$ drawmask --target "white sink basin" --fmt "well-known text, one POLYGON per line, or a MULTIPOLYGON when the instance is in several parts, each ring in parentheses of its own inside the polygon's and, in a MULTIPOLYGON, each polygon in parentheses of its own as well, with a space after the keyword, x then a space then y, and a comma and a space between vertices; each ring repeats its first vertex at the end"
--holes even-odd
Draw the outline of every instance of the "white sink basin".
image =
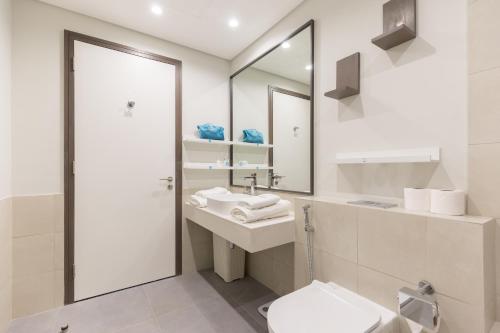
POLYGON ((214 195, 207 198, 207 205, 208 209, 216 213, 222 214, 229 215, 231 210, 236 207, 239 201, 245 198, 252 197, 246 194, 235 193, 235 194, 214 195))

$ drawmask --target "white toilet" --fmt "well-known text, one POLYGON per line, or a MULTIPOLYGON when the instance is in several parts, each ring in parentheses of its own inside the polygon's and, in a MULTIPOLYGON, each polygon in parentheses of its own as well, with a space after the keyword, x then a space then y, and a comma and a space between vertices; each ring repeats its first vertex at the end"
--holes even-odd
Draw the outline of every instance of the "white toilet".
POLYGON ((278 299, 270 307, 268 313, 268 328, 271 333, 379 333, 397 333, 397 327, 396 314, 354 293, 331 282, 325 283, 315 281, 310 285, 278 299))

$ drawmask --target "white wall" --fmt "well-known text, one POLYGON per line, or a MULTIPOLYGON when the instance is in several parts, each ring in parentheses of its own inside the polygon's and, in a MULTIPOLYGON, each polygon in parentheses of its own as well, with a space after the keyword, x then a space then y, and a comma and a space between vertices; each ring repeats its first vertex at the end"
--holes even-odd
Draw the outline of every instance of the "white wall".
POLYGON ((11 191, 11 50, 11 0, 1 0, 0 3, 0 90, 0 200, 11 195, 11 191))
MULTIPOLYGON (((63 29, 70 30, 109 40, 181 60, 183 64, 183 131, 190 134, 199 122, 213 122, 228 127, 229 121, 229 103, 228 88, 229 66, 227 61, 165 41, 81 15, 31 0, 16 0, 14 4, 13 59, 13 163, 13 190, 15 195, 25 195, 59 193, 63 192, 63 114, 64 108, 63 81, 63 29)), ((227 174, 222 174, 218 180, 227 180, 227 174)), ((187 184, 196 186, 195 181, 187 184)))
POLYGON ((316 100, 315 121, 316 190, 318 194, 325 195, 340 191, 391 196, 402 196, 402 189, 404 185, 466 188, 467 103, 466 50, 466 0, 419 0, 417 11, 418 38, 388 51, 384 51, 372 44, 371 39, 382 32, 382 6, 387 0, 307 0, 294 11, 232 61, 233 73, 282 40, 289 34, 310 19, 316 20, 315 95, 316 100), (335 152, 347 152, 424 147, 429 146, 442 146, 442 161, 438 166, 418 165, 404 165, 394 166, 382 165, 358 167, 344 166, 338 169, 334 163, 335 152), (361 95, 338 102, 322 95, 326 92, 335 88, 336 60, 356 52, 361 52, 361 95))

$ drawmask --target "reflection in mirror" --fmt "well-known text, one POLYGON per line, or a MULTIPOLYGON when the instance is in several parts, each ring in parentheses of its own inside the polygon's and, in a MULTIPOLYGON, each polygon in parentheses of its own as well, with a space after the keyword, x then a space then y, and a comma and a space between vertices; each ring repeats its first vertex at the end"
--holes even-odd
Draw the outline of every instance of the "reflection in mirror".
POLYGON ((249 176, 256 174, 258 188, 313 194, 313 134, 312 130, 313 116, 313 79, 314 75, 313 56, 313 22, 311 21, 287 39, 260 58, 231 77, 232 106, 231 113, 232 125, 231 134, 233 140, 238 142, 232 149, 232 161, 234 169, 231 173, 231 185, 236 186, 249 186, 249 176))

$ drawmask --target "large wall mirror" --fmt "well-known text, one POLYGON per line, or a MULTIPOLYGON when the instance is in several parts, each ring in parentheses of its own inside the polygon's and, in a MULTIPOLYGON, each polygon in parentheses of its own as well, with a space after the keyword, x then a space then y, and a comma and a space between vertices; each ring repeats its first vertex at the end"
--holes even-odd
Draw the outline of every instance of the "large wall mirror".
POLYGON ((236 73, 231 78, 231 140, 239 142, 231 148, 231 158, 234 168, 230 175, 232 186, 249 186, 249 176, 257 176, 257 188, 262 189, 313 194, 314 173, 313 156, 313 138, 314 54, 314 22, 310 21, 295 32, 288 38, 236 73))

